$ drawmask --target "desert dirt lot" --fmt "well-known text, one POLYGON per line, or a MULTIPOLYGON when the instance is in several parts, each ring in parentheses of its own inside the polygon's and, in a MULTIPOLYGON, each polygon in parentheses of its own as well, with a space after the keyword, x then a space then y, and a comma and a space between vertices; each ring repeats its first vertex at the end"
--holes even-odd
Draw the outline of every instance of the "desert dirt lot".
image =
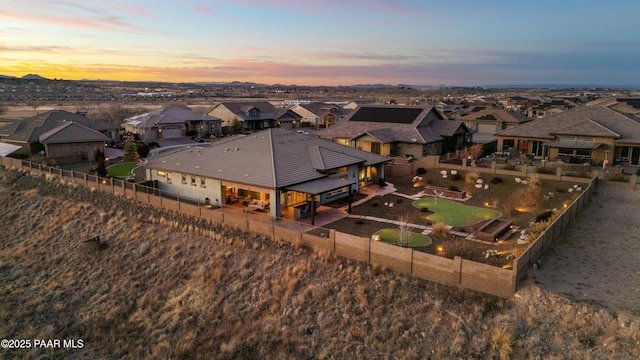
POLYGON ((575 220, 558 240, 548 254, 544 256, 539 269, 531 269, 529 273, 530 278, 552 292, 569 298, 574 301, 584 301, 597 303, 615 311, 627 311, 640 316, 640 210, 640 192, 616 186, 606 186, 601 184, 591 203, 575 220))
MULTIPOLYGON (((514 299, 501 299, 476 292, 448 287, 364 264, 222 228, 175 213, 137 204, 127 198, 110 196, 70 183, 0 169, 0 336, 8 339, 83 339, 85 346, 80 349, 0 349, 0 358, 44 358, 341 359, 636 359, 640 358, 640 316, 615 303, 598 298, 609 278, 593 276, 589 296, 574 296, 572 279, 563 277, 568 271, 566 258, 555 267, 552 259, 564 255, 563 248, 586 248, 586 243, 576 241, 580 223, 590 223, 594 212, 611 214, 616 206, 628 207, 629 219, 633 219, 633 200, 621 189, 618 199, 604 186, 568 232, 538 270, 520 287, 514 299), (556 279, 544 279, 545 273, 556 274, 556 279), (98 234, 100 241, 87 241, 98 234)), ((608 272, 607 265, 595 258, 585 263, 591 274, 608 272)), ((637 264, 619 268, 627 275, 615 288, 628 287, 628 278, 637 275, 637 264)), ((633 223, 624 233, 636 229, 633 223)))

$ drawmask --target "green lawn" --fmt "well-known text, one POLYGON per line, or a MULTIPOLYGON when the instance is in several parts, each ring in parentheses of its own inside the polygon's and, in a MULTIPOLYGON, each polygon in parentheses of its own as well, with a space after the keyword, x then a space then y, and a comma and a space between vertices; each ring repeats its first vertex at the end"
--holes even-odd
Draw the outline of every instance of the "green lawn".
POLYGON ((429 220, 435 222, 442 222, 448 225, 458 227, 471 225, 483 220, 487 220, 500 217, 502 215, 499 211, 461 204, 457 202, 441 198, 427 197, 414 201, 413 206, 420 208, 427 208, 435 213, 428 217, 429 220))
POLYGON ((116 177, 125 177, 133 175, 133 174, 132 170, 139 165, 136 163, 124 163, 122 164, 118 164, 110 166, 107 169, 107 174, 116 177))
MULTIPOLYGON (((375 234, 380 236, 380 240, 387 243, 393 244, 397 244, 397 240, 399 229, 391 229, 388 228, 377 231, 375 234)), ((411 232, 410 231, 409 246, 413 247, 418 246, 426 246, 430 245, 432 241, 430 237, 419 233, 411 232)))

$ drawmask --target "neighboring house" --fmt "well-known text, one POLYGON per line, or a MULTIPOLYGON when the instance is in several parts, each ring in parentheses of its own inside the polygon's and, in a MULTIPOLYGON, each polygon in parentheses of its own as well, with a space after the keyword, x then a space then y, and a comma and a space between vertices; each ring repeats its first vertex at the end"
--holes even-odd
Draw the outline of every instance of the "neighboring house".
POLYGON ((293 213, 295 209, 309 208, 312 216, 317 204, 325 204, 357 192, 361 186, 378 183, 384 179, 384 164, 387 158, 281 128, 266 130, 216 143, 204 148, 187 147, 148 158, 146 162, 146 180, 154 181, 159 189, 175 194, 182 198, 218 206, 227 204, 232 206, 253 205, 264 210, 269 209, 272 219, 281 218, 284 213, 293 213))
POLYGON ((217 137, 221 132, 221 119, 203 114, 182 106, 170 106, 146 113, 138 115, 125 119, 123 123, 123 127, 126 131, 134 134, 138 134, 141 140, 147 142, 162 139, 171 139, 189 136, 208 137, 212 135, 217 137))
POLYGON ((539 118, 543 118, 553 116, 568 110, 576 107, 576 104, 568 100, 562 99, 553 100, 539 104, 528 109, 527 116, 532 119, 539 118))
POLYGON ((521 154, 543 159, 571 162, 602 164, 604 160, 610 161, 616 164, 640 166, 640 119, 620 113, 605 106, 596 105, 578 107, 547 118, 540 118, 513 128, 498 132, 498 149, 516 148, 521 154))
POLYGON ((246 131, 252 131, 265 129, 275 127, 276 121, 276 114, 277 110, 275 106, 268 102, 265 101, 261 102, 223 102, 217 105, 206 114, 221 119, 224 127, 230 127, 235 119, 242 122, 243 126, 246 131))
POLYGON ((0 141, 22 147, 14 154, 22 156, 28 156, 34 154, 42 155, 54 160, 59 164, 79 161, 83 159, 91 158, 96 149, 104 150, 104 143, 113 139, 105 134, 113 135, 119 127, 103 121, 90 119, 84 116, 61 110, 53 110, 0 127, 0 141), (51 150, 47 144, 51 145, 51 150))
POLYGON ((385 105, 383 106, 362 106, 357 108, 345 119, 333 126, 318 131, 315 135, 342 144, 385 156, 402 156, 418 158, 429 155, 441 155, 464 147, 470 143, 470 132, 462 122, 454 120, 445 120, 440 113, 431 106, 424 107, 394 106, 385 105))
POLYGON ((301 127, 301 123, 302 117, 298 114, 291 110, 287 108, 276 108, 275 113, 274 111, 274 116, 276 123, 275 127, 281 127, 287 129, 295 129, 301 127))
POLYGON ((640 117, 640 98, 622 98, 610 97, 591 101, 586 104, 587 106, 601 105, 609 107, 611 109, 627 114, 632 115, 636 117, 640 117))
POLYGON ((61 159, 75 156, 80 153, 83 159, 92 159, 95 155, 95 151, 99 150, 100 152, 104 153, 105 142, 110 141, 110 138, 95 130, 86 127, 74 122, 66 122, 39 136, 39 142, 44 145, 46 157, 52 159, 61 159))
POLYGON ((291 110, 298 114, 302 117, 302 126, 316 129, 325 128, 334 125, 345 114, 351 112, 350 110, 344 109, 337 105, 314 102, 316 103, 300 104, 291 107, 291 110))
POLYGON ((467 113, 457 118, 465 124, 473 133, 472 143, 478 143, 485 144, 497 141, 496 133, 502 130, 516 126, 531 120, 516 111, 510 111, 488 106, 475 106, 467 113))
POLYGON ((375 99, 371 99, 367 100, 354 100, 347 103, 342 106, 343 109, 348 110, 353 110, 357 108, 358 106, 373 105, 376 103, 375 99))

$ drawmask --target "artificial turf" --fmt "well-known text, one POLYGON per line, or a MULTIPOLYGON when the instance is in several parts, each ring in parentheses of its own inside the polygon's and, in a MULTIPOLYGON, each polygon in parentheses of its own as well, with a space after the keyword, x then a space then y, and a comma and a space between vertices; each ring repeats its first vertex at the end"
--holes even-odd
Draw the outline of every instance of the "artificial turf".
POLYGON ((487 220, 500 217, 501 215, 500 211, 461 204, 457 202, 451 201, 446 199, 430 197, 425 197, 414 201, 413 206, 420 208, 427 208, 435 213, 429 216, 428 219, 433 222, 442 222, 448 225, 457 227, 461 226, 465 226, 476 223, 483 220, 487 220))
POLYGON ((121 163, 123 164, 118 164, 110 166, 107 169, 107 174, 108 174, 115 177, 125 177, 133 175, 133 169, 139 165, 136 163, 121 163))
MULTIPOLYGON (((408 246, 414 247, 417 246, 426 246, 430 245, 432 241, 429 236, 418 233, 413 232, 409 232, 409 242, 408 246)), ((399 229, 393 229, 390 228, 386 229, 382 229, 374 234, 380 235, 380 240, 392 244, 397 244, 398 235, 399 229)))

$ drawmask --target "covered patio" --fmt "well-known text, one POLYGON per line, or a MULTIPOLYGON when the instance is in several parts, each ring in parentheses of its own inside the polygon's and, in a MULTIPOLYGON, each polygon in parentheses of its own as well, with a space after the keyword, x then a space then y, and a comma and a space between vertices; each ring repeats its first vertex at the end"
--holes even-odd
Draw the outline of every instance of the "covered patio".
POLYGON ((282 210, 282 215, 288 214, 292 211, 294 220, 298 220, 307 218, 311 218, 311 225, 315 225, 315 218, 320 205, 325 204, 347 197, 349 198, 347 212, 351 212, 351 194, 358 191, 357 181, 341 180, 343 179, 326 177, 286 187, 283 192, 286 197, 288 192, 292 192, 301 194, 305 194, 305 201, 299 204, 285 207, 282 210))

